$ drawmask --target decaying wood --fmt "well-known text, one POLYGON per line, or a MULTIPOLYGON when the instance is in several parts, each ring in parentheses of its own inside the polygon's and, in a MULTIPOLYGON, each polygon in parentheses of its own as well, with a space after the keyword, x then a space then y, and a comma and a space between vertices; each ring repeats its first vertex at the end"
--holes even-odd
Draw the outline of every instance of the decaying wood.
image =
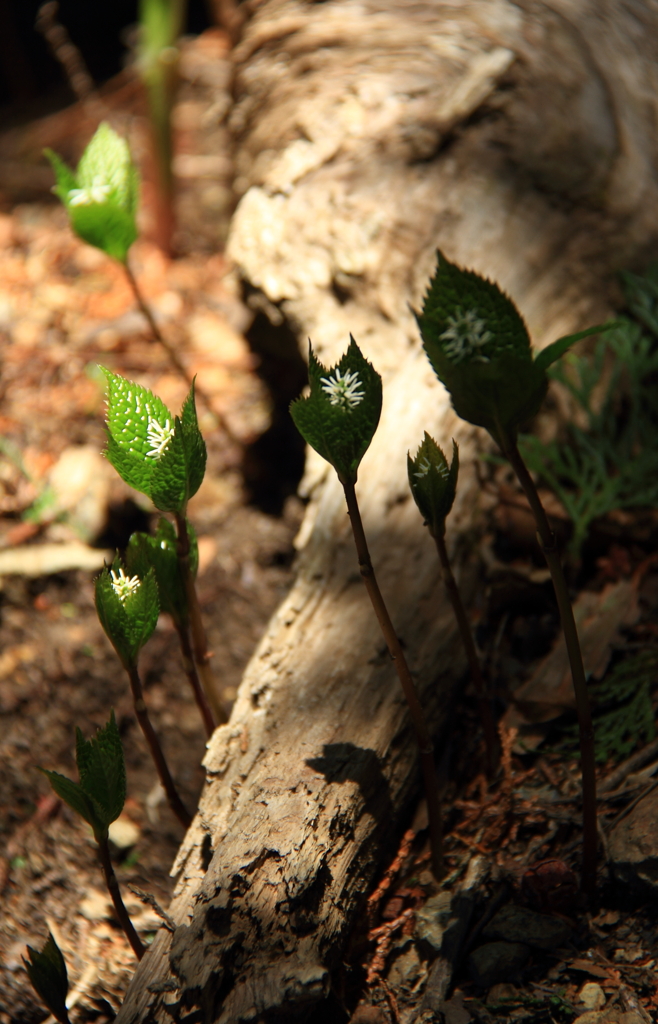
MULTIPOLYGON (((358 487, 375 566, 437 735, 442 735, 463 664, 429 539, 407 494, 405 456, 427 429, 444 445, 454 436, 462 446, 460 490, 448 540, 463 554, 479 510, 474 466, 480 436, 456 421, 422 354, 408 303, 418 304, 439 244, 450 257, 496 278, 518 302, 538 345, 605 316, 618 298, 613 276, 620 267, 642 263, 655 240, 658 200, 656 183, 657 3, 590 0, 442 2, 438 0, 333 0, 320 4, 274 1, 258 6, 237 50, 233 126, 238 142, 238 188, 243 194, 234 218, 229 252, 274 318, 282 315, 330 361, 344 350, 350 330, 386 379, 381 428, 363 464, 358 487)), ((357 573, 342 496, 335 478, 311 458, 305 485, 311 500, 301 534, 297 583, 273 620, 246 672, 229 725, 216 730, 205 761, 208 777, 200 809, 177 858, 178 883, 170 914, 180 925, 172 935, 162 930, 137 972, 118 1022, 169 1021, 176 1008, 201 1011, 189 1019, 220 1023, 295 1019, 331 1006, 331 970, 380 860, 382 845, 404 815, 416 786, 416 757, 405 709, 357 573)), ((342 1019, 336 1006, 325 1019, 342 1019)))

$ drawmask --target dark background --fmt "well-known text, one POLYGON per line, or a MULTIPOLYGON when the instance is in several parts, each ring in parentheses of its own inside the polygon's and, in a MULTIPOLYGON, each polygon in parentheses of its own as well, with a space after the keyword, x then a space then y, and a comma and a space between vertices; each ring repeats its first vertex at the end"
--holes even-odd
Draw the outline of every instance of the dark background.
MULTIPOLYGON (((46 42, 34 27, 38 10, 44 0, 0 0, 0 128, 67 105, 75 99, 56 60, 52 56, 46 42)), ((128 42, 129 28, 137 23, 137 0, 60 0, 57 20, 66 27, 73 43, 78 47, 96 84, 100 84, 121 70, 129 56, 128 42)), ((198 34, 211 24, 206 0, 188 0, 187 33, 198 34)))

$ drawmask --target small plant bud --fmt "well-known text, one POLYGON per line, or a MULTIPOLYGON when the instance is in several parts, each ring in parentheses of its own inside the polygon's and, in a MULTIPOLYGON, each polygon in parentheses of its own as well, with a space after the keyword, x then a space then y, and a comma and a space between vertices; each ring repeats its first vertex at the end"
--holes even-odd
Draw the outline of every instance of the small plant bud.
POLYGON ((445 520, 451 509, 455 498, 459 466, 458 447, 453 439, 453 458, 450 466, 443 452, 430 435, 425 432, 424 438, 414 459, 408 454, 408 473, 411 492, 422 515, 433 536, 442 536, 445 531, 445 520))
POLYGON ((317 359, 309 345, 309 372, 310 396, 295 400, 291 406, 291 415, 304 440, 334 467, 341 481, 355 482, 359 465, 376 431, 381 411, 382 397, 381 377, 364 357, 352 337, 348 349, 335 368, 327 369, 317 359))
POLYGON ((125 263, 129 249, 137 237, 136 216, 139 191, 138 173, 132 161, 127 143, 107 123, 102 123, 86 148, 74 174, 52 150, 44 150, 56 175, 57 183, 53 190, 58 195, 68 212, 72 228, 81 239, 125 263))
POLYGON ((108 384, 108 443, 105 455, 126 483, 149 496, 159 510, 183 514, 188 500, 198 489, 205 475, 206 447, 198 427, 193 384, 183 406, 180 417, 174 417, 162 401, 149 390, 103 368, 108 384))
POLYGON ((49 933, 48 940, 40 952, 27 945, 29 961, 23 958, 24 965, 33 988, 56 1019, 61 1024, 70 1024, 66 1003, 68 991, 68 975, 64 957, 53 936, 49 933))
POLYGON ((127 576, 117 557, 111 569, 106 567, 95 581, 96 608, 101 623, 125 668, 134 665, 140 650, 151 636, 156 625, 160 609, 157 583, 153 569, 147 572, 141 580, 137 575, 127 576))
POLYGON ((120 814, 124 805, 126 793, 126 780, 124 756, 120 738, 113 711, 108 724, 97 732, 96 736, 89 740, 85 740, 80 730, 76 728, 76 759, 80 780, 78 784, 56 772, 39 768, 48 778, 56 794, 91 825, 98 844, 106 840, 109 826, 120 814))
MULTIPOLYGON (((187 620, 188 612, 188 602, 177 553, 177 539, 174 527, 168 520, 161 518, 155 536, 142 533, 135 533, 131 536, 126 552, 126 560, 129 571, 137 573, 141 577, 145 576, 151 568, 155 571, 161 610, 171 616, 175 623, 180 624, 187 620)), ((189 522, 187 526, 190 544, 190 568, 193 578, 196 574, 198 565, 198 547, 195 532, 189 522)))

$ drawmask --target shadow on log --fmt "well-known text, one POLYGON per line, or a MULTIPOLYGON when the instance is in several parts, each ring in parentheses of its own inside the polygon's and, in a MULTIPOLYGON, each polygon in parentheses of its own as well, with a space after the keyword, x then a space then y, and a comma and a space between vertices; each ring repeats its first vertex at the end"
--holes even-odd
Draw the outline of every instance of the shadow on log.
MULTIPOLYGON (((443 446, 458 440, 463 473, 447 542, 466 539, 478 521, 478 432, 457 421, 420 348, 409 304, 419 304, 439 244, 450 258, 494 278, 514 297, 538 345, 604 318, 617 302, 616 270, 644 263, 655 243, 658 207, 655 121, 658 95, 658 7, 652 2, 621 5, 613 0, 426 2, 332 0, 321 4, 273 1, 260 4, 235 52, 235 105, 232 113, 241 200, 233 220, 229 251, 242 277, 293 325, 304 347, 309 334, 322 361, 337 360, 351 332, 385 379, 381 427, 363 464, 357 487, 376 570, 437 738, 443 736, 464 664, 429 539, 407 491, 405 456, 428 429, 443 446)), ((161 930, 135 975, 117 1024, 178 1020, 230 1023, 315 1018, 330 1004, 331 973, 393 832, 399 828, 417 791, 417 757, 404 703, 358 574, 341 488, 312 455, 304 483, 310 502, 300 536, 297 579, 245 673, 230 723, 215 731, 205 760, 207 780, 200 807, 176 860, 177 886, 170 912, 178 926, 173 935, 161 930)), ((343 1013, 335 1004, 326 1018, 338 1023, 343 1013)))

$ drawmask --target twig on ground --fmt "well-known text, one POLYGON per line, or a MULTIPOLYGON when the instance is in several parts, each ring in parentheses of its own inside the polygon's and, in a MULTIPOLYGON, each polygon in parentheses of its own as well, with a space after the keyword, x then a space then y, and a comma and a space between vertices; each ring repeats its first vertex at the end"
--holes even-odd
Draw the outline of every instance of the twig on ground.
POLYGON ((404 833, 397 853, 374 892, 369 897, 367 903, 367 911, 369 923, 372 927, 379 906, 401 868, 408 855, 416 835, 414 829, 409 829, 404 833))

